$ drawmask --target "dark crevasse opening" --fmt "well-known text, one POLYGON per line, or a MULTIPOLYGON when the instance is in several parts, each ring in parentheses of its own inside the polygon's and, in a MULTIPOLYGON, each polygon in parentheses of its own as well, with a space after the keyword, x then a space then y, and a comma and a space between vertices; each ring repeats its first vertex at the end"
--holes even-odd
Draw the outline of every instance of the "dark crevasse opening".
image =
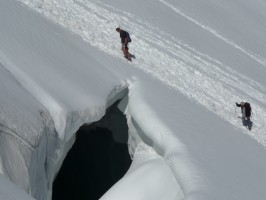
POLYGON ((129 155, 127 142, 128 130, 126 119, 122 112, 117 107, 115 103, 113 106, 109 108, 107 114, 98 122, 88 125, 81 126, 76 135, 76 140, 73 146, 68 153, 58 174, 53 184, 53 191, 52 200, 97 200, 120 179, 122 178, 129 168, 131 163, 131 159, 129 155))

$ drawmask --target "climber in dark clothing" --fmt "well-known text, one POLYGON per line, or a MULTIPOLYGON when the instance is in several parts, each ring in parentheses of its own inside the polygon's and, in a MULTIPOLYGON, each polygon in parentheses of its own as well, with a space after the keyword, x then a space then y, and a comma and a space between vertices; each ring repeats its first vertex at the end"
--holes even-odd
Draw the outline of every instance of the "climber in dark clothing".
POLYGON ((241 107, 242 117, 243 118, 248 119, 246 120, 250 120, 251 114, 251 107, 249 103, 247 102, 241 102, 239 105, 236 101, 236 106, 239 107, 241 107))
POLYGON ((124 57, 130 60, 130 54, 128 50, 129 50, 128 45, 129 42, 131 42, 130 36, 129 36, 128 32, 125 31, 119 28, 116 28, 116 31, 120 33, 121 42, 122 46, 121 50, 123 51, 124 57))

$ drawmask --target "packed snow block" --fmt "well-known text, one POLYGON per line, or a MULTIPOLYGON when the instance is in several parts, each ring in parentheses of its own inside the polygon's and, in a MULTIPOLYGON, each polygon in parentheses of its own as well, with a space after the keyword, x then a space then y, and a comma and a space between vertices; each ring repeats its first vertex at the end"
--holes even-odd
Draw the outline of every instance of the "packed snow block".
POLYGON ((42 141, 38 148, 34 148, 25 144, 18 139, 11 135, 7 132, 1 132, 0 137, 1 144, 0 146, 1 166, 1 170, 4 175, 8 177, 11 181, 15 183, 21 188, 33 196, 38 199, 46 199, 46 197, 41 198, 39 197, 48 194, 47 181, 47 176, 45 167, 46 155, 45 145, 42 141))
MULTIPOLYGON (((0 97, 0 173, 5 175, 10 180, 30 194, 35 197, 39 197, 44 194, 43 199, 47 199, 48 189, 47 187, 49 178, 47 173, 49 165, 54 164, 47 161, 49 151, 47 151, 47 146, 50 140, 47 138, 56 136, 53 122, 51 117, 45 108, 26 90, 22 86, 6 68, 9 63, 0 60, 0 93, 2 94, 0 97)), ((53 144, 49 146, 52 151, 58 146, 53 144)))
POLYGON ((51 118, 44 112, 45 108, 24 89, 20 85, 9 72, 6 68, 6 63, 2 62, 0 69, 0 92, 1 94, 0 99, 0 172, 17 185, 32 195, 39 192, 34 191, 35 187, 33 183, 38 182, 45 190, 45 171, 43 168, 43 164, 46 156, 45 151, 38 155, 36 155, 36 151, 45 135, 44 132, 49 130, 46 126, 54 127, 51 123, 51 118), (32 169, 33 166, 40 169, 32 169), (35 174, 37 170, 39 173, 35 174), (32 179, 39 179, 37 181, 32 179))
MULTIPOLYGON (((0 147, 1 169, 1 173, 7 177, 13 182, 37 199, 47 199, 49 192, 49 180, 51 180, 53 174, 48 174, 49 170, 52 173, 51 166, 55 163, 47 161, 48 157, 47 150, 47 138, 45 137, 41 140, 39 146, 35 147, 28 144, 20 138, 14 136, 9 129, 1 127, 1 131, 0 138, 1 143, 0 147)), ((56 146, 50 146, 50 148, 54 150, 56 146)))
MULTIPOLYGON (((100 200, 111 199, 115 199, 119 200, 126 199, 143 199, 147 198, 152 199, 166 199, 170 200, 183 199, 185 194, 181 187, 182 183, 178 182, 171 168, 165 159, 164 156, 165 149, 158 143, 162 138, 149 134, 152 132, 160 131, 159 129, 154 129, 154 123, 141 123, 148 121, 145 119, 149 119, 155 116, 151 115, 151 111, 149 107, 142 98, 138 96, 134 89, 129 92, 131 92, 130 98, 126 97, 122 99, 118 106, 127 116, 128 134, 128 147, 129 153, 133 162, 129 170, 124 177, 107 192, 100 200), (139 116, 143 116, 144 111, 149 114, 144 114, 145 116, 140 122, 134 119, 135 116, 139 120, 139 116), (156 190, 155 188, 160 188, 160 190, 156 190)), ((159 128, 159 123, 157 120, 156 127, 159 128)))
POLYGON ((182 190, 180 186, 173 175, 171 169, 165 161, 164 158, 157 154, 154 149, 142 142, 139 142, 137 147, 135 150, 133 162, 130 168, 124 177, 113 186, 100 200, 107 200, 111 199, 120 200, 128 199, 126 200, 147 199, 157 199, 159 200, 164 199, 171 200, 184 199, 184 195, 182 190))

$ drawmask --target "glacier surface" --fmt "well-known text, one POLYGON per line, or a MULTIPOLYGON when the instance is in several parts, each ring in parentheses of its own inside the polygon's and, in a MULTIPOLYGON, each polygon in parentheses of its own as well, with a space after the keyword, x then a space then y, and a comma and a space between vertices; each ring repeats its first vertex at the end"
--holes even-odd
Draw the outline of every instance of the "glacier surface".
POLYGON ((263 1, 255 0, 251 2, 235 0, 217 1, 195 0, 184 1, 164 0, 130 1, 114 0, 110 2, 106 0, 21 0, 17 1, 1 0, 0 5, 0 77, 0 174, 0 188, 9 188, 0 192, 0 199, 18 199, 16 195, 26 200, 32 199, 43 200, 51 199, 53 181, 68 151, 74 143, 76 131, 84 124, 88 124, 100 120, 105 114, 107 108, 120 99, 119 109, 126 115, 129 132, 128 146, 133 163, 123 178, 108 191, 101 199, 165 199, 169 200, 186 199, 208 200, 215 199, 266 199, 265 185, 266 175, 265 168, 266 124, 266 82, 265 33, 266 5, 263 1), (115 31, 117 25, 130 31, 133 41, 129 49, 136 57, 131 64, 121 57, 119 37, 115 31), (252 126, 251 131, 244 127, 238 117, 240 110, 236 110, 234 102, 243 100, 251 102, 253 110, 252 126), (28 195, 10 183, 7 178, 25 191, 28 195))

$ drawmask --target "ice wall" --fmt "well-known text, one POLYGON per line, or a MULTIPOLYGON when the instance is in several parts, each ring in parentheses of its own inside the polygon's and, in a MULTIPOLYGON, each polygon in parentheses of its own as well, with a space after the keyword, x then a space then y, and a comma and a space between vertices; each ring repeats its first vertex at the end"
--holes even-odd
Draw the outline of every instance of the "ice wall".
MULTIPOLYGON (((72 146, 75 140, 75 131, 71 135, 70 139, 66 140, 62 140, 59 136, 54 126, 53 120, 48 111, 44 107, 41 115, 37 115, 39 114, 38 110, 27 115, 27 122, 24 122, 23 126, 31 127, 33 132, 31 136, 26 134, 31 132, 24 132, 19 125, 19 122, 24 119, 14 109, 10 118, 4 118, 11 111, 8 106, 9 104, 4 104, 5 102, 1 101, 1 106, 6 108, 1 110, 1 116, 5 119, 1 120, 0 135, 0 139, 1 143, 0 148, 1 168, 1 173, 3 174, 30 194, 35 198, 39 200, 43 199, 44 200, 51 199, 53 181, 56 174, 59 170, 64 159, 68 151, 72 146), (14 129, 12 130, 8 126, 13 117, 17 120, 12 124, 14 129), (38 129, 34 129, 36 118, 40 123, 38 129), (32 144, 25 141, 29 138, 36 142, 36 144, 32 144), (22 133, 26 136, 21 137, 22 133)), ((105 108, 113 102, 123 97, 127 90, 120 92, 118 89, 118 93, 116 96, 113 90, 110 92, 111 98, 106 101, 107 102, 100 107, 105 108)), ((82 125, 77 121, 73 120, 71 123, 71 130, 76 130, 82 125)), ((98 119, 99 120, 105 113, 105 109, 99 109, 98 111, 96 107, 92 108, 93 112, 102 113, 98 119)), ((16 105, 19 112, 25 116, 27 112, 22 113, 23 109, 21 107, 19 100, 16 105)), ((67 114, 69 118, 82 118, 83 116, 78 116, 70 112, 67 114)), ((98 118, 88 113, 88 115, 94 119, 98 118)), ((95 121, 87 121, 88 124, 95 121)), ((67 129, 66 132, 71 133, 67 129)))

